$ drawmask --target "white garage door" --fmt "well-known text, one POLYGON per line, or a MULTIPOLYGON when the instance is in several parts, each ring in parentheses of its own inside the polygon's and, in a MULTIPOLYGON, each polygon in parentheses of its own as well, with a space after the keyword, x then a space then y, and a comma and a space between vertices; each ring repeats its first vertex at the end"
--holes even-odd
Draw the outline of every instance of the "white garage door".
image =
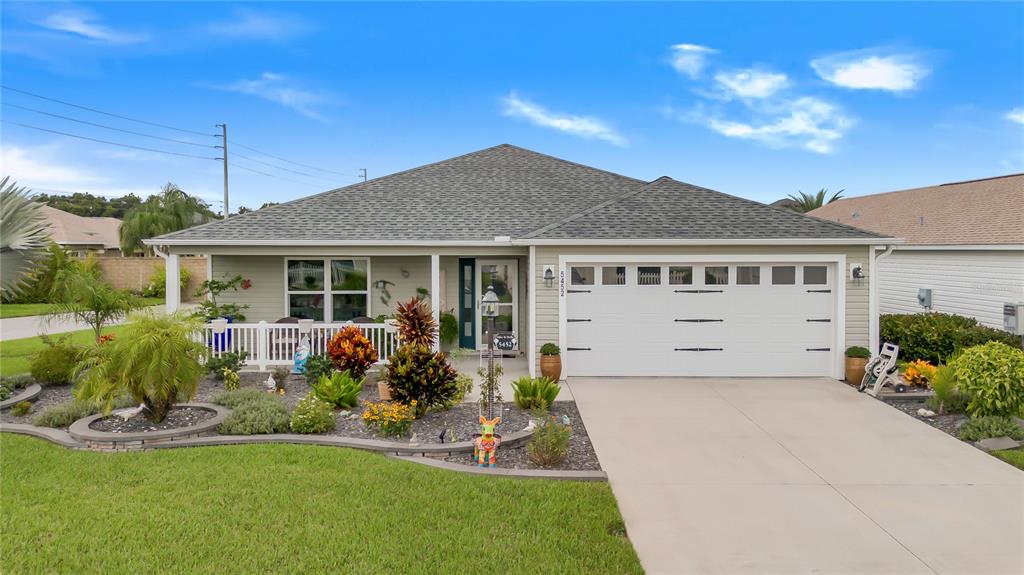
POLYGON ((569 263, 566 296, 566 342, 565 359, 567 376, 832 376, 834 363, 836 298, 834 265, 826 263, 628 263, 569 263))

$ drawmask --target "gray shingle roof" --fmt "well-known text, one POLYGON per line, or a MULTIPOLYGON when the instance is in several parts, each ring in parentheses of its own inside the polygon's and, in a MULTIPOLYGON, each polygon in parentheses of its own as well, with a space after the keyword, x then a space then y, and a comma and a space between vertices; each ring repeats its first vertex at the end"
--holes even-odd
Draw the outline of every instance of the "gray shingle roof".
POLYGON ((153 240, 201 242, 246 241, 255 245, 282 242, 360 241, 369 244, 384 241, 492 241, 497 236, 520 238, 668 239, 783 238, 870 238, 879 236, 836 223, 819 220, 664 178, 649 183, 505 144, 376 179, 161 236, 153 240))

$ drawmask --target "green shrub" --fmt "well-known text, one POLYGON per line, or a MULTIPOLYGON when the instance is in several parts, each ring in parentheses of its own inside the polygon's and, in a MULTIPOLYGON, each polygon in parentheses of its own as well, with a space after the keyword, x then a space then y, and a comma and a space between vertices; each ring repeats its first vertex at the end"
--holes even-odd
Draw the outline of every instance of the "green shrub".
POLYGON ((6 400, 13 395, 13 391, 4 384, 0 384, 0 401, 6 400))
POLYGON ((845 357, 850 358, 861 358, 865 359, 870 358, 871 354, 867 348, 860 346, 852 346, 847 349, 845 353, 845 357))
POLYGON ((27 374, 19 374, 21 375, 7 376, 0 377, 0 385, 4 386, 13 391, 23 389, 35 383, 35 381, 31 375, 27 374))
POLYGON ((447 345, 452 344, 458 336, 458 321, 455 315, 450 312, 443 312, 440 317, 439 333, 441 342, 447 345))
POLYGON ((955 370, 951 365, 941 365, 936 368, 935 373, 931 380, 930 384, 934 392, 933 396, 926 401, 928 408, 933 410, 940 414, 951 413, 963 413, 971 397, 957 389, 955 370))
POLYGON ((318 382, 313 385, 313 391, 317 398, 337 408, 354 408, 358 403, 358 398, 366 378, 355 379, 349 371, 343 372, 335 372, 329 376, 325 375, 320 378, 318 382))
POLYGON ((258 403, 264 401, 269 398, 274 399, 269 393, 255 389, 249 388, 223 392, 213 398, 212 402, 232 409, 236 409, 248 403, 258 403))
POLYGON ((70 383, 74 378, 78 364, 82 359, 84 354, 82 349, 71 344, 68 337, 53 339, 43 336, 42 338, 46 346, 33 357, 30 364, 31 377, 43 385, 64 385, 70 383))
POLYGON ((226 367, 221 370, 221 378, 224 382, 225 389, 229 391, 238 389, 240 385, 240 377, 238 373, 226 367))
POLYGON ((245 364, 248 354, 244 351, 240 352, 227 352, 218 357, 211 355, 206 359, 205 366, 208 372, 212 374, 216 380, 221 381, 224 379, 224 369, 227 368, 234 372, 238 373, 245 364))
MULTIPOLYGON (((150 276, 148 284, 142 291, 143 297, 165 297, 166 293, 166 269, 162 266, 155 266, 153 274, 150 276)), ((179 267, 179 277, 180 289, 184 289, 187 285, 191 277, 190 271, 184 267, 179 267)))
POLYGON ((321 376, 330 376, 335 370, 334 363, 328 355, 324 354, 312 355, 308 357, 304 365, 304 372, 307 382, 311 387, 319 380, 321 376))
POLYGON ((982 439, 1006 436, 1016 440, 1024 440, 1024 429, 1010 418, 1001 416, 984 416, 969 420, 957 431, 960 439, 968 441, 977 441, 982 439))
POLYGON ((541 346, 540 351, 541 355, 556 356, 560 355, 560 350, 559 346, 553 343, 546 343, 541 346))
POLYGON ((20 417, 28 414, 32 410, 33 404, 28 401, 22 401, 17 403, 11 407, 10 412, 13 416, 20 417))
POLYGON ((218 432, 227 435, 247 435, 281 433, 287 433, 290 428, 290 416, 287 408, 281 400, 271 394, 257 392, 257 396, 249 396, 248 400, 233 408, 233 410, 218 427, 218 432))
MULTIPOLYGON (((74 399, 46 408, 37 414, 32 423, 38 427, 63 428, 70 426, 74 421, 99 412, 103 409, 99 405, 86 401, 74 399)), ((119 409, 138 405, 129 397, 119 397, 114 403, 113 407, 119 409)))
POLYGON ((571 426, 562 424, 555 417, 548 415, 545 410, 537 410, 534 418, 539 422, 533 436, 527 446, 527 454, 530 461, 539 466, 544 467, 552 466, 562 462, 565 458, 572 432, 571 426))
POLYGON ((450 364, 445 354, 432 351, 429 346, 418 344, 404 344, 390 357, 385 377, 391 390, 392 397, 399 402, 410 406, 415 399, 416 416, 421 417, 429 408, 442 406, 451 402, 458 393, 457 372, 450 364))
POLYGON ((311 392, 297 404, 291 416, 290 427, 295 433, 305 434, 323 433, 335 429, 335 415, 331 405, 319 399, 311 392))
POLYGON ((888 314, 880 316, 880 336, 882 341, 893 343, 900 346, 900 356, 903 361, 924 360, 936 364, 947 362, 956 350, 993 341, 999 341, 1019 348, 1020 344, 1019 339, 1007 332, 978 325, 977 320, 968 317, 934 312, 915 314, 888 314))
POLYGON ((950 364, 954 370, 958 388, 972 397, 968 405, 968 412, 974 417, 993 415, 1019 415, 1024 413, 1024 351, 998 342, 990 342, 985 344, 971 347, 959 354, 950 364))
POLYGON ((543 409, 549 409, 560 391, 558 383, 546 377, 534 378, 524 376, 511 383, 514 391, 514 402, 523 410, 543 409))

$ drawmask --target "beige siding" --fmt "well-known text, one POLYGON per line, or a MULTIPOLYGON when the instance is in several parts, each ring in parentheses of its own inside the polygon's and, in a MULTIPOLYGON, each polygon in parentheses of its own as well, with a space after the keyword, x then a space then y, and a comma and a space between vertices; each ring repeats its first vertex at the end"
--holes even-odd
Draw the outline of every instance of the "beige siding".
POLYGON ((224 256, 214 255, 211 261, 211 279, 225 280, 238 275, 253 282, 248 290, 226 293, 220 296, 221 303, 234 303, 251 306, 244 312, 247 322, 267 321, 272 322, 286 316, 284 288, 285 280, 283 258, 274 256, 224 256))
POLYGON ((549 287, 543 282, 544 265, 552 265, 558 278, 558 261, 560 255, 602 255, 641 254, 654 256, 667 255, 706 255, 717 254, 728 255, 747 254, 758 255, 781 254, 846 254, 847 269, 838 271, 846 280, 846 346, 860 345, 867 346, 869 334, 869 282, 868 275, 869 246, 710 246, 704 247, 644 246, 640 247, 614 246, 538 246, 536 250, 537 306, 536 327, 537 341, 533 342, 535 349, 547 342, 559 343, 559 328, 558 319, 559 307, 557 278, 549 287), (850 263, 861 263, 866 276, 859 280, 849 280, 849 270, 850 263))

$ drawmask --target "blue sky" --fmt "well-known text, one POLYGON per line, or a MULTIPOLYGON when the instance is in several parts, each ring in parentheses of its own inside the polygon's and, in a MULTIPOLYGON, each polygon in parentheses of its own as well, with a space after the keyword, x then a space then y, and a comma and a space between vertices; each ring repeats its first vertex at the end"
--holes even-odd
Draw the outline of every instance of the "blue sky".
MULTIPOLYGON (((232 207, 286 200, 355 181, 361 167, 373 177, 505 142, 647 180, 663 175, 761 201, 825 187, 855 195, 1024 171, 1024 4, 805 4, 583 4, 20 3, 2 5, 2 84, 105 111, 205 133, 226 121, 234 142, 321 170, 303 167, 236 147, 238 164, 294 181, 275 179, 238 168, 232 170, 232 207)), ((215 157, 217 150, 121 133, 40 114, 24 107, 153 135, 213 146, 215 139, 112 118, 3 90, 3 172, 39 190, 87 191, 109 195, 152 193, 168 180, 211 201, 221 194, 220 163, 115 147, 33 130, 13 122, 144 147, 215 157)))

